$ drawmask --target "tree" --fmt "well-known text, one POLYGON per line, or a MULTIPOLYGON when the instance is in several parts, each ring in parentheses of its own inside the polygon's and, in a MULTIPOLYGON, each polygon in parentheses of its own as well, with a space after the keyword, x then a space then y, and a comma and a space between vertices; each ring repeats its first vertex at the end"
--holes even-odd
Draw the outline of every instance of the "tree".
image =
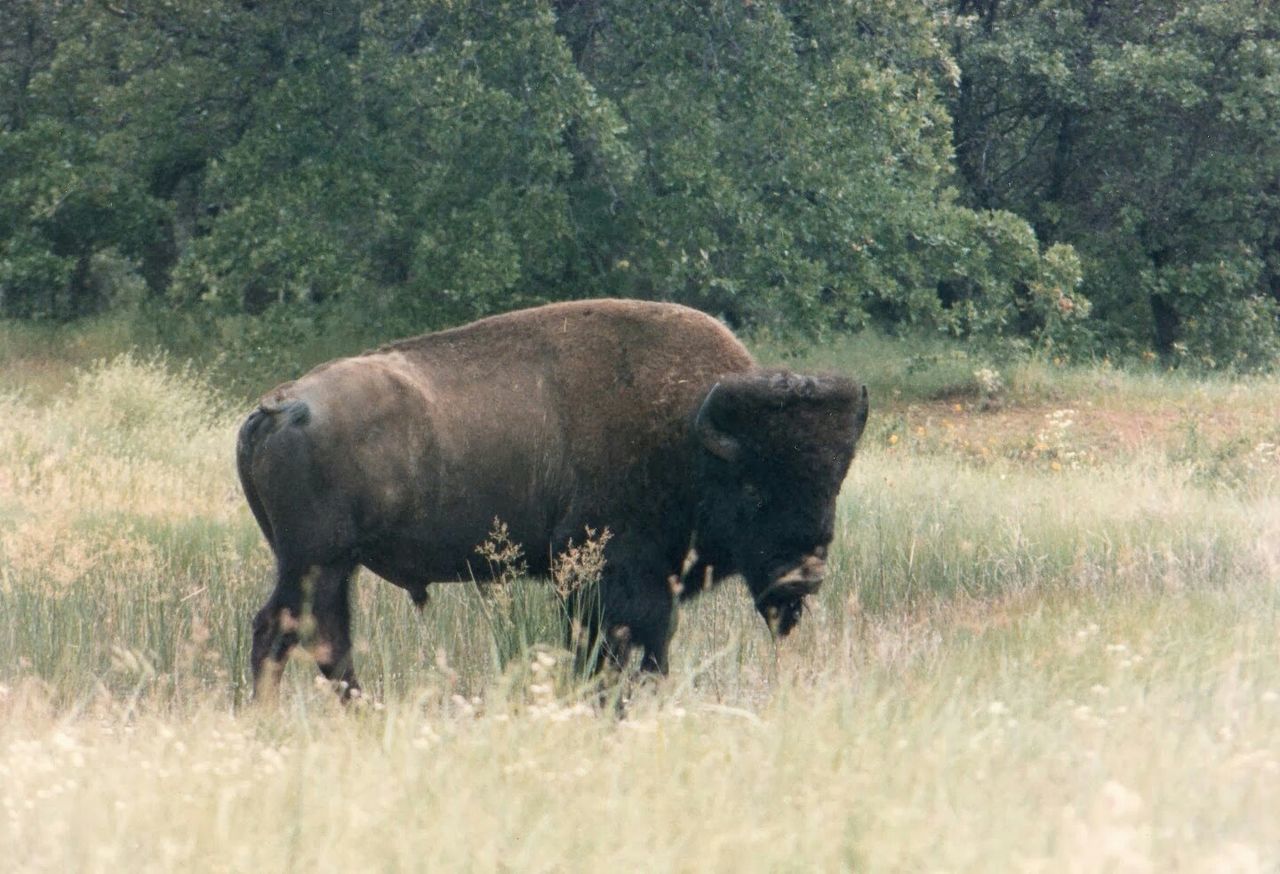
POLYGON ((1064 251, 1046 260, 1025 224, 1009 214, 972 211, 954 202, 950 186, 950 126, 940 90, 955 71, 931 19, 918 4, 857 2, 837 6, 819 2, 689 4, 675 0, 640 6, 605 0, 561 3, 560 29, 596 90, 618 106, 641 167, 625 190, 597 203, 598 224, 611 230, 594 238, 593 261, 616 266, 609 290, 640 296, 671 296, 738 322, 852 328, 875 321, 888 326, 909 322, 944 325, 959 331, 1013 331, 1019 322, 1013 311, 1038 311, 1022 323, 1044 327, 1043 307, 1029 289, 1053 290, 1053 300, 1073 293, 1072 258, 1064 251))
POLYGON ((555 33, 550 12, 540 3, 438 3, 370 2, 340 31, 326 13, 294 25, 283 64, 288 72, 254 94, 242 114, 245 131, 210 164, 205 184, 208 216, 178 270, 175 294, 257 311, 268 305, 358 300, 357 307, 382 312, 415 326, 452 322, 504 308, 574 294, 559 284, 575 234, 567 185, 574 159, 567 142, 571 130, 608 148, 616 121, 596 101, 555 33))
POLYGON ((1011 210, 1030 219, 1042 241, 1073 244, 1083 258, 1086 294, 1095 303, 1097 328, 1106 347, 1153 345, 1168 357, 1243 368, 1270 362, 1277 351, 1276 301, 1280 286, 1276 246, 1280 158, 1280 7, 1252 0, 1201 0, 1189 3, 1083 0, 960 0, 951 5, 950 30, 963 77, 953 100, 957 161, 971 206, 1011 210))
POLYGON ((157 227, 155 206, 123 169, 103 153, 95 87, 84 87, 87 78, 79 63, 82 57, 68 21, 78 18, 75 5, 51 1, 14 3, 0 13, 0 116, 0 314, 64 318, 101 309, 107 300, 94 269, 96 256, 106 252, 137 254, 157 227))
POLYGON ((1025 222, 1005 210, 972 207, 955 198, 945 90, 958 73, 926 8, 907 0, 833 5, 809 0, 684 2, 413 0, 257 4, 228 0, 122 0, 116 3, 22 6, 35 37, 18 47, 2 110, 14 122, 0 137, 0 287, 4 314, 75 316, 110 302, 92 267, 103 258, 146 285, 152 297, 193 313, 268 315, 327 312, 407 330, 448 323, 523 304, 587 295, 626 295, 683 301, 743 324, 814 330, 914 323, 967 332, 1063 339, 1088 306, 1076 294, 1078 264, 1068 248, 1043 249, 1025 222))

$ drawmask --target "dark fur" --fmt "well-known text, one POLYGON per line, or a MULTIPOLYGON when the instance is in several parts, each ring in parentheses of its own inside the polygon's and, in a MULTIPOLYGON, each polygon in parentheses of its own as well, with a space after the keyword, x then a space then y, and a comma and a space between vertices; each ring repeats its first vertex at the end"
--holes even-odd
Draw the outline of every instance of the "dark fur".
POLYGON ((757 370, 746 349, 718 322, 694 310, 670 304, 603 300, 558 304, 502 315, 326 364, 268 393, 241 428, 237 461, 247 500, 278 560, 277 587, 254 621, 253 672, 261 684, 265 663, 275 672, 299 637, 297 627, 308 599, 314 619, 317 662, 326 676, 357 687, 350 657, 349 578, 359 564, 407 590, 420 605, 430 582, 463 579, 485 570, 475 551, 497 518, 508 525, 512 541, 523 545, 532 573, 547 574, 550 557, 589 528, 611 530, 593 635, 605 629, 604 645, 614 659, 623 662, 632 643, 644 649, 643 667, 665 673, 678 577, 693 544, 697 558, 684 580, 684 597, 700 592, 702 582, 741 572, 771 627, 784 634, 797 621, 805 594, 817 587, 834 522, 835 500, 866 418, 866 390, 846 379, 757 370))

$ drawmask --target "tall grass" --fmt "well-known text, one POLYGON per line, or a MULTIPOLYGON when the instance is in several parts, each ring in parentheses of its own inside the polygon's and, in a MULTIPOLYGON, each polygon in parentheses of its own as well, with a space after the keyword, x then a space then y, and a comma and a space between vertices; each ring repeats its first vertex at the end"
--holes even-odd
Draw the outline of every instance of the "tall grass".
POLYGON ((65 389, 0 395, 0 843, 17 869, 555 869, 628 865, 684 870, 1275 870, 1280 851, 1280 456, 1264 448, 1275 382, 1148 385, 1123 373, 1105 390, 1077 371, 1034 396, 1143 412, 1159 401, 1231 414, 1191 439, 1176 426, 1131 452, 1114 453, 1084 430, 1058 446, 1043 442, 1044 416, 963 413, 1013 430, 989 457, 965 450, 938 424, 916 426, 908 405, 928 402, 923 389, 874 425, 845 485, 829 578, 794 636, 775 644, 735 581, 683 609, 669 678, 659 686, 633 685, 624 720, 567 683, 556 593, 543 582, 515 580, 501 609, 470 585, 437 585, 421 613, 402 592, 362 572, 355 585, 357 670, 378 706, 342 712, 303 656, 293 660, 279 711, 245 709, 249 618, 270 591, 271 558, 239 494, 231 458, 238 412, 196 373, 133 354, 69 371, 65 389))
POLYGON ((981 399, 991 391, 990 378, 999 380, 998 399, 1014 404, 1059 404, 1071 399, 1103 404, 1118 402, 1133 410, 1190 408, 1199 412, 1231 413, 1241 408, 1251 411, 1280 402, 1280 382, 1273 376, 1236 376, 1185 369, 1173 371, 1155 362, 1135 361, 1119 366, 1108 359, 1075 363, 1043 354, 1029 354, 1023 350, 985 346, 937 336, 915 335, 891 337, 869 331, 853 335, 837 335, 817 343, 788 343, 776 338, 762 338, 753 345, 757 358, 765 364, 803 369, 819 369, 853 374, 866 383, 879 408, 925 401, 981 399))

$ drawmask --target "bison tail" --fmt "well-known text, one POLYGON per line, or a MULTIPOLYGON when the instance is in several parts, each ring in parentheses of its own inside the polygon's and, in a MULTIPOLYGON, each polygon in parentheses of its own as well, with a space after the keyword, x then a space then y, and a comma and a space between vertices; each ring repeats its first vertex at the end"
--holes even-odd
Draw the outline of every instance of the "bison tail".
POLYGON ((291 425, 305 424, 310 419, 310 411, 305 402, 298 400, 292 400, 282 403, 264 403, 249 415, 241 427, 237 442, 237 468, 243 491, 254 517, 270 545, 275 549, 276 543, 270 520, 260 496, 253 475, 253 461, 256 450, 267 436, 272 433, 281 422, 291 425))

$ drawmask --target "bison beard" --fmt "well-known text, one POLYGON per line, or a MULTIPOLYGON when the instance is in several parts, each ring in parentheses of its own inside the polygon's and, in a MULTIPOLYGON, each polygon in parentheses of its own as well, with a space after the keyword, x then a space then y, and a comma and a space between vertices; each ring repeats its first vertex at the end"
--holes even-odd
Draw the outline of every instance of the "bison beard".
POLYGON ((359 690, 351 658, 349 587, 354 568, 363 566, 406 590, 420 606, 431 582, 466 579, 485 570, 474 553, 497 517, 524 548, 533 574, 547 575, 551 558, 587 528, 611 531, 582 649, 599 646, 620 666, 637 646, 645 670, 666 673, 675 603, 730 575, 742 575, 771 631, 786 635, 800 618, 806 597, 820 586, 833 530, 837 495, 867 418, 866 388, 844 378, 762 370, 726 328, 700 312, 672 304, 603 300, 556 304, 512 313, 382 347, 364 355, 330 362, 268 393, 240 430, 237 461, 245 496, 277 560, 276 588, 253 622, 252 666, 256 695, 272 694, 290 649, 309 645, 322 672, 349 696, 359 690))

